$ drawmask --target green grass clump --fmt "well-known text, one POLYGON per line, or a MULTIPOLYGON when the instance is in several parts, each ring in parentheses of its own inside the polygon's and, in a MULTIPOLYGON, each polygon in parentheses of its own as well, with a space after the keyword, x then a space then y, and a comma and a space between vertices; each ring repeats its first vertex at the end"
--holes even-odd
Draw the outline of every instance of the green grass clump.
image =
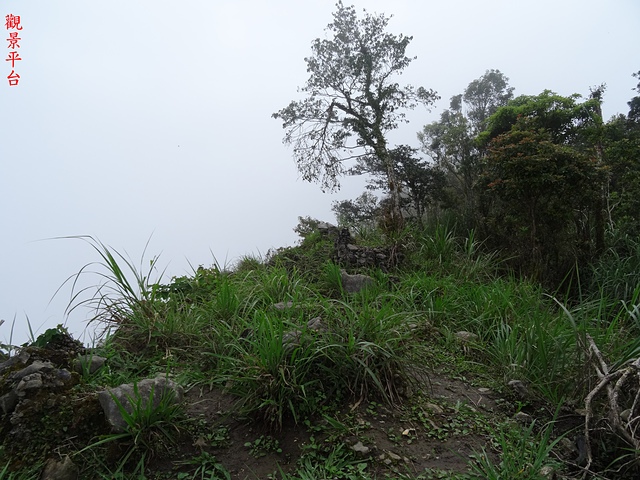
POLYGON ((549 478, 549 473, 544 473, 543 467, 551 468, 551 471, 555 471, 562 465, 551 457, 552 451, 563 437, 551 438, 552 426, 547 426, 539 433, 534 433, 535 421, 526 428, 522 429, 505 426, 494 436, 499 452, 500 459, 497 463, 486 450, 474 455, 471 464, 471 473, 468 480, 497 480, 508 479, 541 480, 549 478))
POLYGON ((223 376, 230 391, 239 397, 242 412, 262 419, 271 426, 280 427, 287 416, 296 420, 315 414, 330 399, 361 400, 369 395, 377 395, 389 403, 399 401, 404 387, 410 380, 408 370, 410 363, 404 343, 408 336, 404 316, 393 312, 388 308, 373 307, 370 299, 363 298, 357 307, 342 301, 325 302, 320 317, 324 323, 320 332, 307 328, 302 317, 258 310, 246 325, 246 333, 221 359, 223 376))

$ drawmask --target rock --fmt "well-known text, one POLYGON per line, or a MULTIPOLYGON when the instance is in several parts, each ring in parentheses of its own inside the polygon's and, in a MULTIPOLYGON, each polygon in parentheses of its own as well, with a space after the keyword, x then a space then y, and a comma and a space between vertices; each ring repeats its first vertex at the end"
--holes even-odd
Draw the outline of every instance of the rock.
POLYGON ((318 223, 317 227, 316 227, 320 234, 323 235, 331 237, 337 237, 339 233, 339 228, 327 222, 322 221, 318 223))
MULTIPOLYGON (((284 333, 282 341, 284 346, 296 346, 300 344, 300 339, 302 335, 303 331, 298 329, 292 331, 284 333)), ((318 316, 313 318, 307 322, 307 329, 317 332, 323 331, 327 330, 322 322, 322 318, 318 316)))
POLYGON ((78 356, 78 358, 74 360, 73 364, 73 368, 76 373, 83 374, 85 371, 91 374, 95 373, 98 370, 103 367, 107 359, 98 355, 88 354, 78 356))
POLYGON ((54 374, 51 380, 51 386, 58 387, 62 387, 67 385, 71 383, 73 379, 72 375, 68 370, 64 369, 57 369, 53 372, 54 374))
POLYGON ((513 418, 519 423, 520 423, 526 426, 530 425, 532 423, 533 419, 530 415, 524 412, 520 411, 515 414, 513 418))
POLYGON ((402 457, 390 451, 388 451, 386 452, 389 458, 393 461, 398 462, 402 460, 402 457))
POLYGON ((540 469, 539 473, 542 478, 553 480, 557 478, 557 476, 555 470, 552 466, 544 466, 540 469))
POLYGON ((351 449, 355 451, 357 453, 364 455, 368 454, 370 450, 370 448, 363 445, 361 441, 358 441, 355 445, 351 446, 351 449))
POLYGON ((455 337, 460 341, 463 343, 470 343, 478 341, 479 338, 478 335, 467 331, 459 331, 455 333, 455 337))
POLYGON ((37 360, 32 363, 26 367, 12 374, 9 379, 13 381, 20 381, 25 377, 30 375, 34 373, 41 373, 39 372, 48 373, 54 369, 53 365, 48 361, 44 362, 37 360))
POLYGON ((368 247, 356 245, 348 229, 344 228, 335 235, 335 245, 334 262, 344 267, 377 267, 385 270, 395 265, 401 260, 401 256, 397 249, 392 250, 391 247, 368 247))
POLYGON ((318 317, 315 317, 308 321, 307 326, 310 330, 317 331, 324 331, 326 330, 324 324, 322 323, 322 319, 319 315, 318 317))
POLYGON ((408 464, 411 461, 406 457, 402 457, 390 451, 386 451, 380 455, 379 454, 378 460, 384 463, 385 465, 390 466, 394 463, 399 463, 397 462, 403 461, 408 464))
POLYGON ((273 309, 274 308, 281 311, 292 307, 293 306, 293 302, 292 301, 289 301, 285 302, 280 302, 273 305, 273 309))
POLYGON ((525 400, 529 398, 529 392, 525 385, 524 385, 522 381, 513 379, 515 380, 508 381, 507 385, 512 388, 517 397, 521 400, 525 400))
POLYGON ((483 395, 490 395, 493 393, 491 389, 483 387, 479 388, 478 387, 478 392, 483 395))
POLYGON ((122 432, 126 431, 127 424, 120 411, 120 407, 130 414, 133 414, 134 408, 131 402, 139 403, 142 408, 146 408, 153 394, 153 407, 157 408, 163 399, 168 395, 173 396, 172 402, 177 403, 182 402, 184 395, 182 387, 162 374, 152 379, 145 379, 135 384, 123 384, 118 387, 98 392, 98 399, 103 409, 106 418, 115 432, 122 432))
POLYGON ((13 412, 17 405, 19 401, 19 397, 17 393, 13 390, 0 397, 0 407, 5 415, 13 412))
POLYGON ((342 285, 344 289, 347 293, 357 293, 361 291, 365 288, 375 283, 375 281, 372 277, 365 275, 360 274, 352 275, 347 274, 345 270, 341 270, 341 277, 342 285))
POLYGON ((42 388, 43 384, 42 375, 37 372, 25 376, 22 378, 15 389, 15 390, 19 397, 25 395, 25 391, 29 390, 33 390, 42 388))
POLYGON ((437 414, 442 414, 444 413, 444 409, 438 405, 428 402, 424 403, 424 407, 432 412, 432 413, 437 414))
POLYGON ((15 365, 26 365, 26 364, 30 358, 31 354, 25 350, 21 350, 19 354, 15 356, 13 356, 6 360, 0 363, 0 375, 6 370, 12 369, 15 365))
POLYGON ((300 338, 302 334, 302 331, 297 329, 289 332, 284 333, 282 337, 282 343, 284 347, 296 346, 300 344, 300 338))
POLYGON ((59 461, 54 459, 49 459, 46 464, 40 476, 40 480, 76 480, 79 475, 79 469, 71 460, 68 456, 65 456, 63 460, 59 461))

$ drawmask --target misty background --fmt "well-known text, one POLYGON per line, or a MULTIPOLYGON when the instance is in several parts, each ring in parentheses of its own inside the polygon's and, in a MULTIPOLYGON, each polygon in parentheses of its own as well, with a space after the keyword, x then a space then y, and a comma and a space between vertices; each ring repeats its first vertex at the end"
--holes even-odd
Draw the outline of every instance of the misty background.
MULTIPOLYGON (((36 335, 61 323, 87 344, 93 342, 85 324, 92 311, 78 309, 69 318, 64 314, 71 294, 69 282, 52 298, 65 280, 99 257, 89 245, 76 239, 49 239, 87 234, 127 256, 144 270, 155 255, 165 279, 188 274, 199 265, 231 266, 243 255, 264 256, 269 249, 296 244, 294 229, 301 215, 334 222, 331 202, 359 196, 365 181, 360 178, 344 178, 342 191, 330 195, 299 179, 290 150, 282 144, 283 129, 270 115, 295 99, 307 79, 304 57, 310 55, 312 39, 323 37, 336 3, 328 0, 219 1, 117 0, 88 2, 76 0, 3 0, 0 14, 21 16, 19 86, 9 87, 6 77, 11 71, 8 61, 0 65, 0 226, 0 320, 0 343, 20 344, 30 339, 29 324, 36 335)), ((416 131, 438 118, 452 96, 463 92, 466 86, 489 69, 498 69, 508 77, 516 95, 537 95, 547 88, 562 95, 589 94, 589 88, 605 83, 604 118, 625 112, 637 81, 630 75, 640 69, 636 50, 640 42, 640 3, 635 0, 594 1, 418 0, 372 1, 343 2, 371 12, 393 14, 388 31, 413 36, 407 54, 418 56, 398 81, 436 90, 442 98, 431 111, 419 106, 390 138, 393 142, 418 146, 416 131)), ((80 286, 100 283, 100 277, 85 277, 80 286)))

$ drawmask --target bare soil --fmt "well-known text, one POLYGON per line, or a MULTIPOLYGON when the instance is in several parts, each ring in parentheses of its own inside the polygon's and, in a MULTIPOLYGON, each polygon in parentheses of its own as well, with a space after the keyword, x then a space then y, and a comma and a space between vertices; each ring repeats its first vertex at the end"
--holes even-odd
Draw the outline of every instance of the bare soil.
MULTIPOLYGON (((277 478, 278 472, 294 472, 304 447, 312 442, 318 445, 343 443, 346 447, 357 450, 360 457, 375 469, 381 479, 387 473, 392 479, 394 471, 416 476, 427 469, 465 472, 471 453, 490 449, 486 427, 499 417, 504 420, 506 413, 499 405, 498 396, 487 389, 480 389, 465 382, 440 375, 431 375, 429 382, 422 385, 414 392, 413 399, 401 407, 389 408, 377 403, 361 403, 335 415, 346 427, 341 435, 329 437, 330 428, 326 428, 326 421, 319 419, 314 426, 287 423, 277 432, 268 432, 258 427, 256 423, 229 415, 234 399, 218 390, 196 387, 186 393, 188 417, 198 419, 204 434, 181 445, 179 456, 185 459, 193 458, 205 452, 214 456, 236 480, 277 478), (212 442, 207 432, 223 432, 224 440, 212 442), (258 440, 267 443, 266 449, 255 447, 258 440), (277 448, 268 448, 277 439, 277 448)), ((166 478, 168 469, 176 472, 177 460, 173 458, 160 461, 156 466, 161 478, 166 478)), ((184 472, 193 471, 193 467, 183 466, 179 470, 184 472)))

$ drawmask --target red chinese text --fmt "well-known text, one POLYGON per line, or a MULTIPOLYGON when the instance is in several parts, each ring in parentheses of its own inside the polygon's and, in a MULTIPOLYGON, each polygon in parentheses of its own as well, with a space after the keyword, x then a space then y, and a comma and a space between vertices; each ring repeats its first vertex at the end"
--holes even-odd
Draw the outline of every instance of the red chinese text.
POLYGON ((20 48, 20 46, 18 43, 21 39, 22 38, 18 37, 18 32, 12 32, 8 36, 11 37, 6 40, 10 43, 9 44, 8 48, 14 49, 16 48, 20 48))
POLYGON ((20 16, 18 16, 11 14, 5 15, 5 26, 6 30, 17 30, 9 33, 9 38, 6 39, 8 43, 8 47, 10 51, 5 61, 10 62, 11 64, 11 72, 7 77, 9 86, 17 86, 21 77, 15 70, 15 65, 17 61, 21 61, 22 59, 16 49, 21 47, 19 43, 22 39, 19 35, 19 31, 23 29, 20 16))
POLYGON ((20 24, 20 16, 14 16, 13 14, 9 14, 5 16, 6 20, 5 25, 7 30, 12 29, 18 30, 22 30, 22 26, 20 24))

